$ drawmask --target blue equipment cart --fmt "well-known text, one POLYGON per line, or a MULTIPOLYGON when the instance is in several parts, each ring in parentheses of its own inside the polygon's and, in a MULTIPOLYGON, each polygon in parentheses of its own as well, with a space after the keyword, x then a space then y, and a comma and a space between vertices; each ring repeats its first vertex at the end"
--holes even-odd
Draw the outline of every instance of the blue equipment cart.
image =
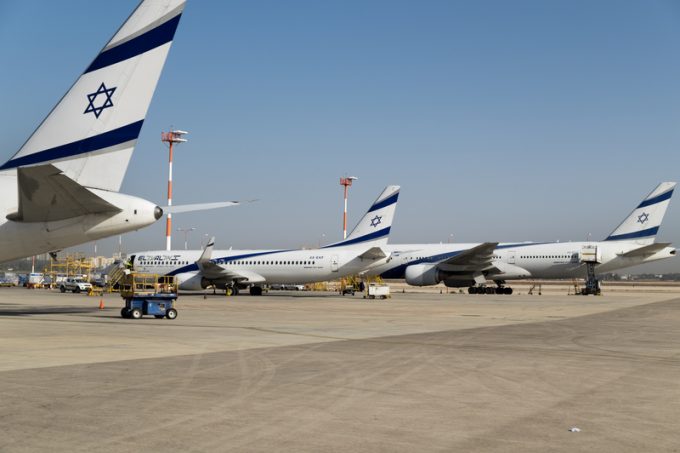
POLYGON ((174 306, 178 296, 175 277, 161 276, 154 274, 146 274, 130 273, 123 278, 120 287, 121 296, 125 302, 125 306, 120 310, 123 318, 139 319, 146 315, 152 315, 159 319, 165 317, 169 319, 176 319, 177 311, 174 306))

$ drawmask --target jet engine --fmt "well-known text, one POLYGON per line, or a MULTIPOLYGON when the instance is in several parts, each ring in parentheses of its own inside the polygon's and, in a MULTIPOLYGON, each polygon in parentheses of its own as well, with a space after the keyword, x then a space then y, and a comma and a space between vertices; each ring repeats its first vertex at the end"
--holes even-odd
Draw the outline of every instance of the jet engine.
POLYGON ((203 290, 208 286, 205 281, 203 277, 197 273, 193 272, 189 272, 185 273, 181 273, 176 275, 176 279, 180 290, 197 291, 203 290))
POLYGON ((444 280, 444 286, 451 288, 457 288, 475 286, 476 284, 475 279, 470 279, 468 275, 459 278, 453 277, 449 277, 444 280))
POLYGON ((414 286, 430 286, 438 284, 442 279, 441 273, 435 264, 413 264, 415 265, 408 266, 405 271, 405 279, 408 284, 414 286))

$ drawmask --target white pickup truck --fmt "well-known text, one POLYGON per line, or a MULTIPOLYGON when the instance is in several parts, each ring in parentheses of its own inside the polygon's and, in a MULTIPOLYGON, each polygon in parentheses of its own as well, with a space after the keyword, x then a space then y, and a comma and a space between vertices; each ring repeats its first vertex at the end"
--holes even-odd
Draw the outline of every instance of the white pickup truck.
POLYGON ((71 291, 74 293, 79 293, 82 291, 88 292, 92 288, 91 284, 79 278, 68 277, 60 283, 60 291, 63 293, 67 291, 71 291))

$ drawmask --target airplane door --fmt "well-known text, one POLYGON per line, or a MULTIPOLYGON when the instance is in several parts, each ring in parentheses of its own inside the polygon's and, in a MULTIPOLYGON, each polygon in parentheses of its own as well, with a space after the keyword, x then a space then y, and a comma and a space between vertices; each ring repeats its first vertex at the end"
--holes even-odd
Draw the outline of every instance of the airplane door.
POLYGON ((338 255, 332 255, 331 258, 331 270, 332 272, 336 272, 338 271, 338 267, 339 261, 338 255))
POLYGON ((511 264, 515 264, 515 251, 508 251, 508 263, 511 264))

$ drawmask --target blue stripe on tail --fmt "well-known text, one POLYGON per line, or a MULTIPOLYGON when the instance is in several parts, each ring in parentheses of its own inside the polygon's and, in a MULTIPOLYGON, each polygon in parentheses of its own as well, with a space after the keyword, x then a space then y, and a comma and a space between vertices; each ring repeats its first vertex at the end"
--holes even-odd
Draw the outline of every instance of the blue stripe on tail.
POLYGON ((35 153, 10 160, 0 167, 0 170, 15 168, 20 166, 33 165, 78 155, 99 150, 137 139, 141 130, 144 120, 141 120, 134 123, 88 138, 52 148, 35 153))
POLYGON ((630 233, 609 236, 604 241, 622 240, 631 239, 637 239, 641 238, 652 237, 656 235, 660 227, 656 226, 648 229, 630 233))
POLYGON ((391 227, 387 227, 380 230, 352 239, 322 247, 323 249, 330 248, 345 246, 378 239, 389 235, 391 227))
POLYGON ((370 208, 369 213, 386 207, 398 202, 399 192, 397 192, 395 193, 389 197, 381 201, 376 203, 370 208))
POLYGON ((109 66, 134 57, 167 43, 172 41, 180 19, 181 14, 178 15, 155 28, 131 40, 110 49, 101 52, 85 71, 87 73, 109 66))
POLYGON ((672 189, 669 191, 649 199, 643 201, 636 209, 653 205, 669 199, 670 199, 673 193, 674 189, 672 189))

